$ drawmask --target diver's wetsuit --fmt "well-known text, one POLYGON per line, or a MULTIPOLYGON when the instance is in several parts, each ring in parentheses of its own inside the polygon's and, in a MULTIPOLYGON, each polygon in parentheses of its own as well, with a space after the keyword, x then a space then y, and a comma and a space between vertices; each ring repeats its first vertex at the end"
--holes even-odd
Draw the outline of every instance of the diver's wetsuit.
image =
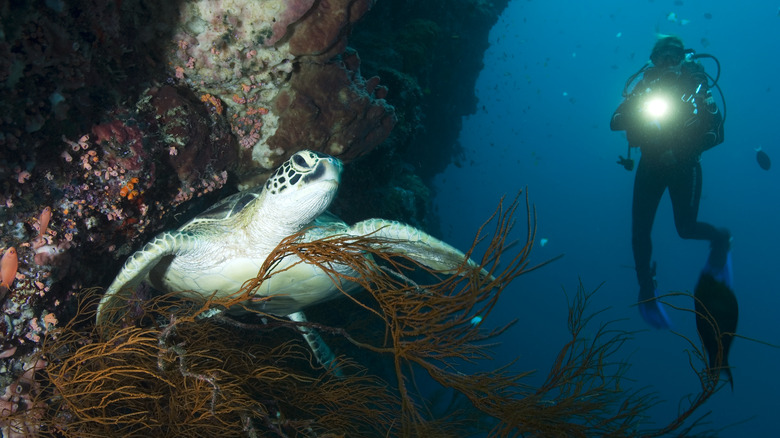
POLYGON ((692 61, 684 61, 678 66, 663 69, 654 67, 648 68, 630 96, 618 107, 611 120, 611 130, 625 130, 631 147, 640 147, 642 154, 636 170, 632 209, 632 246, 640 289, 655 288, 651 263, 651 231, 657 209, 664 191, 668 188, 672 203, 675 223, 679 236, 685 239, 709 240, 715 245, 729 240, 728 233, 708 224, 697 220, 702 181, 701 166, 699 160, 701 153, 723 141, 722 117, 707 87, 707 78, 701 65, 692 61), (692 113, 693 103, 677 104, 681 107, 669 120, 649 122, 641 107, 650 90, 660 90, 682 101, 691 95, 697 112, 692 113))

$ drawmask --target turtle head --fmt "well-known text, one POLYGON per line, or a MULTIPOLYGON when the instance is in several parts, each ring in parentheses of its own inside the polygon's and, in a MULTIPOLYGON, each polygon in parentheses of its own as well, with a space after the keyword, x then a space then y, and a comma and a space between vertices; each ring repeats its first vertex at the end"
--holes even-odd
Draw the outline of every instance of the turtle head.
POLYGON ((265 184, 266 198, 266 203, 271 202, 278 208, 280 213, 304 224, 315 218, 325 211, 335 196, 339 185, 342 165, 339 159, 321 153, 307 150, 303 150, 294 154, 274 172, 265 184))

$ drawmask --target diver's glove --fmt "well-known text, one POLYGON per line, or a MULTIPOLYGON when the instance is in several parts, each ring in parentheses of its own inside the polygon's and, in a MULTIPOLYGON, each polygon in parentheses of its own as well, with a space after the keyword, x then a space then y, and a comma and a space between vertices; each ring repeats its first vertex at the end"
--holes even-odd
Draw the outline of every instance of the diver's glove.
POLYGON ((619 161, 618 159, 617 164, 619 164, 623 166, 627 171, 632 171, 634 167, 634 160, 630 158, 625 158, 621 156, 619 156, 619 161))

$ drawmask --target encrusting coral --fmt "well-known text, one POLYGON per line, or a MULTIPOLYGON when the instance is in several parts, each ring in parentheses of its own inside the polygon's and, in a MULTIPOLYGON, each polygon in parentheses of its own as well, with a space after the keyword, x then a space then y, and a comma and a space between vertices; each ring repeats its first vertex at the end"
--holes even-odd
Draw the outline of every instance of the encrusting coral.
MULTIPOLYGON (((479 267, 462 266, 457 274, 443 275, 423 268, 403 256, 389 254, 378 236, 336 236, 304 243, 291 235, 278 246, 257 275, 234 296, 202 301, 184 300, 175 293, 144 300, 134 297, 114 323, 92 327, 98 291, 87 292, 76 318, 46 336, 41 356, 49 364, 32 380, 34 370, 26 375, 35 388, 27 393, 23 408, 2 412, 0 422, 6 430, 26 437, 46 433, 66 437, 131 436, 260 436, 293 437, 378 436, 431 437, 466 436, 478 423, 492 436, 656 436, 679 428, 700 403, 694 404, 662 430, 640 431, 644 412, 654 401, 651 394, 621 390, 626 364, 613 356, 631 336, 604 322, 590 340, 584 336, 584 327, 593 319, 584 313, 590 295, 580 288, 569 310, 570 343, 565 344, 542 386, 533 389, 522 382, 528 373, 513 371, 510 365, 489 371, 464 373, 462 365, 491 359, 491 344, 508 326, 486 331, 482 325, 504 290, 516 277, 545 264, 531 266, 527 262, 536 230, 529 211, 527 242, 515 255, 507 252, 517 201, 506 209, 499 208, 492 218, 495 228, 479 267), (329 268, 333 264, 350 265, 358 274, 348 280, 359 282, 368 292, 341 298, 361 309, 366 324, 378 324, 384 336, 311 322, 294 322, 268 315, 238 320, 222 315, 205 318, 201 316, 253 299, 253 291, 267 278, 280 259, 294 253, 305 263, 315 263, 336 279, 343 274, 329 268), (415 383, 423 373, 461 396, 476 414, 471 424, 463 424, 452 411, 436 417, 415 383), (342 339, 341 377, 319 367, 299 339, 298 331, 302 325, 316 329, 331 339, 342 339), (392 378, 383 380, 370 374, 380 371, 356 363, 368 354, 387 358, 392 378), (427 281, 409 279, 413 270, 424 270, 427 281), (492 275, 480 275, 481 267, 492 275)), ((717 373, 703 373, 702 401, 716 391, 717 373)), ((483 241, 484 225, 472 247, 483 241)), ((338 306, 327 303, 332 313, 338 306)))

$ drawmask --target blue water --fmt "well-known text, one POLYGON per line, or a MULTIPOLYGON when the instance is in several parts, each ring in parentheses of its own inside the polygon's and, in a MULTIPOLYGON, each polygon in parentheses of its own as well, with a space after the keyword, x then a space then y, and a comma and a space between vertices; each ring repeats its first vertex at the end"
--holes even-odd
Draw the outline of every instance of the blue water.
MULTIPOLYGON (((530 384, 543 379, 561 345, 567 340, 565 290, 573 294, 580 278, 588 290, 604 283, 590 305, 592 310, 611 307, 599 320, 628 318, 618 326, 626 330, 641 330, 622 352, 632 364, 626 386, 651 386, 665 402, 650 410, 651 420, 663 425, 676 416, 679 399, 698 390, 698 380, 688 365, 687 342, 669 331, 649 330, 632 306, 638 295, 630 243, 630 207, 634 174, 614 163, 626 150, 625 134, 609 131, 609 119, 621 100, 623 84, 647 60, 657 32, 680 35, 690 49, 716 55, 722 64, 721 84, 728 105, 725 142, 702 156, 704 181, 699 219, 733 231, 734 285, 740 307, 739 334, 780 345, 778 267, 780 208, 780 143, 777 72, 780 49, 780 19, 777 2, 681 1, 648 1, 552 2, 513 0, 492 32, 484 69, 477 84, 478 112, 466 118, 460 140, 467 156, 462 167, 451 166, 435 180, 444 239, 463 249, 468 248, 478 226, 488 217, 504 194, 510 198, 526 186, 538 213, 538 233, 532 259, 539 262, 565 252, 564 258, 540 270, 521 277, 506 291, 500 308, 489 318, 497 323, 520 318, 497 351, 496 365, 518 356, 520 368, 540 370, 530 384), (759 145, 777 162, 769 172, 759 168, 755 157, 759 145), (669 12, 676 13, 677 22, 668 20, 669 12), (544 247, 539 246, 539 238, 549 239, 544 247)), ((700 413, 711 410, 709 428, 727 427, 720 436, 775 436, 780 350, 737 338, 729 354, 734 376, 734 393, 727 386, 709 400, 700 413)), ((669 201, 666 195, 657 214, 653 234, 654 258, 658 263, 658 282, 660 291, 692 291, 708 252, 708 242, 683 240, 676 235, 669 201)), ((692 314, 671 310, 675 331, 698 341, 692 314)), ((514 236, 522 240, 525 224, 521 214, 514 236)), ((704 59, 708 73, 716 74, 715 64, 704 59)), ((674 302, 692 308, 690 298, 674 302)))

